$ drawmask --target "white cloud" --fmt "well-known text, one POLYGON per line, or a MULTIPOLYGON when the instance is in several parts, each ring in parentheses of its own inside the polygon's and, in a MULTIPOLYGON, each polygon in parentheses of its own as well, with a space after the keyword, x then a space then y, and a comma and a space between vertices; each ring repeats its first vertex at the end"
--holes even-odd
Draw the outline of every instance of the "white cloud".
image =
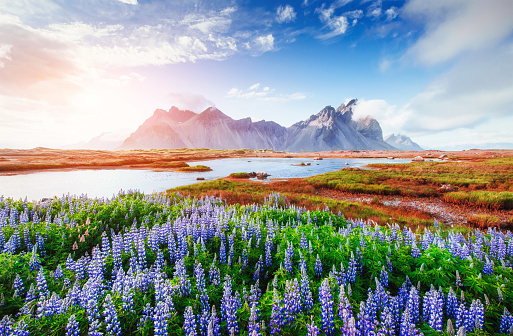
MULTIPOLYGON (((325 28, 329 29, 330 32, 318 36, 318 38, 325 39, 329 39, 341 35, 345 34, 349 25, 347 17, 343 15, 339 16, 333 16, 334 12, 337 7, 333 6, 325 8, 324 3, 321 7, 316 9, 316 11, 319 15, 319 19, 325 24, 325 28)), ((354 15, 351 12, 350 15, 354 15)))
POLYGON ((372 18, 375 19, 379 18, 382 14, 382 5, 381 0, 377 0, 369 6, 367 12, 367 16, 372 18))
POLYGON ((412 20, 425 22, 427 32, 409 49, 409 55, 424 64, 436 64, 450 60, 467 52, 471 52, 494 47, 513 32, 512 18, 513 14, 513 0, 490 0, 486 1, 476 0, 435 0, 427 2, 423 0, 412 0, 404 6, 404 16, 412 20))
POLYGON ((386 19, 388 21, 394 20, 398 15, 398 11, 397 7, 391 7, 385 11, 386 19))
POLYGON ((117 1, 127 4, 132 5, 136 5, 138 4, 137 0, 117 0, 117 1))
POLYGON ((284 102, 302 100, 307 98, 306 94, 302 93, 283 94, 279 94, 275 92, 275 90, 268 87, 261 88, 261 83, 257 83, 252 85, 246 90, 239 89, 237 88, 233 88, 228 91, 226 96, 229 98, 242 99, 255 99, 265 101, 280 102, 284 102))
POLYGON ((262 53, 274 50, 274 38, 272 34, 267 34, 269 35, 260 36, 255 39, 255 44, 257 48, 257 52, 262 53))
POLYGON ((286 6, 279 6, 277 10, 276 19, 277 23, 286 23, 295 21, 296 17, 296 12, 295 12, 293 7, 289 5, 284 5, 286 6))
POLYGON ((166 96, 171 106, 175 106, 181 109, 185 109, 193 111, 198 113, 203 111, 208 107, 215 106, 214 102, 213 102, 200 94, 189 92, 171 92, 166 96))

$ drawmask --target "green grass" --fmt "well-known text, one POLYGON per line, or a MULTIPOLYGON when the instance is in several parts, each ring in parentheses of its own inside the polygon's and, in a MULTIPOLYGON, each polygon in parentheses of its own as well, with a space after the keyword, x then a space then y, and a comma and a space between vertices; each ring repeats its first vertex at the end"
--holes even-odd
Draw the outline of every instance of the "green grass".
POLYGON ((213 170, 209 167, 204 165, 195 165, 197 166, 192 166, 184 167, 180 168, 180 171, 189 172, 200 172, 209 171, 213 170))
POLYGON ((474 205, 496 209, 513 209, 513 192, 504 192, 482 191, 473 191, 469 192, 452 192, 445 194, 444 199, 448 202, 458 203, 462 203, 470 205, 474 205))
POLYGON ((229 176, 229 177, 236 178, 246 179, 251 177, 252 176, 248 173, 244 172, 240 172, 236 173, 231 173, 229 176))

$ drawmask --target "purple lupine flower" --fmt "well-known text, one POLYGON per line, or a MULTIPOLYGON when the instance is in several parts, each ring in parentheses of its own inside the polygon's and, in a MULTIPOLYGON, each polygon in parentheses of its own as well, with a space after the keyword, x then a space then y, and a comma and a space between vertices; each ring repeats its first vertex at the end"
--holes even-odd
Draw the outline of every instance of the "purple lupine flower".
POLYGON ((458 306, 458 300, 452 288, 453 287, 451 287, 447 295, 446 302, 446 314, 448 318, 456 318, 456 313, 458 306))
POLYGON ((460 303, 456 311, 456 321, 455 323, 456 329, 460 329, 461 327, 465 327, 465 329, 467 329, 465 325, 465 323, 467 320, 468 311, 464 303, 460 303))
POLYGON ((357 263, 355 259, 353 251, 351 251, 351 255, 347 270, 346 276, 347 278, 347 282, 351 283, 355 283, 356 279, 357 269, 357 263))
POLYGON ((159 301, 156 305, 152 319, 154 322, 154 336, 168 335, 167 330, 167 322, 166 320, 169 316, 168 306, 162 301, 159 301))
POLYGON ((411 255, 415 258, 419 258, 421 256, 421 252, 418 247, 416 243, 414 243, 412 244, 411 255))
POLYGON ((513 327, 513 317, 510 313, 505 306, 503 315, 501 316, 501 320, 499 328, 499 332, 502 333, 508 333, 513 327))
POLYGON ((293 273, 292 263, 291 258, 289 253, 289 249, 287 248, 285 251, 284 266, 287 271, 291 274, 293 273))
POLYGON ((489 259, 486 255, 485 257, 485 261, 483 265, 482 273, 486 275, 492 275, 493 273, 494 264, 493 261, 489 260, 489 259))
POLYGON ((258 321, 257 307, 257 303, 253 302, 251 306, 251 308, 248 327, 248 334, 251 336, 255 336, 260 335, 260 324, 258 321))
POLYGON ((187 306, 185 310, 184 317, 184 326, 183 326, 186 336, 195 336, 196 334, 196 323, 195 316, 194 314, 191 306, 187 306))
POLYGON ((79 323, 76 319, 76 317, 73 313, 73 315, 71 315, 69 319, 65 329, 66 331, 66 336, 80 336, 79 323))
POLYGON ((210 282, 213 286, 217 286, 221 285, 220 275, 220 271, 218 267, 216 265, 215 267, 215 262, 213 262, 209 270, 209 276, 210 282))
POLYGON ((208 325, 210 321, 210 314, 209 310, 207 310, 203 309, 201 313, 197 315, 198 324, 198 328, 199 332, 198 335, 203 336, 207 336, 208 330, 208 325))
POLYGON ((381 286, 386 287, 388 287, 389 282, 389 278, 388 273, 385 269, 384 265, 383 267, 380 274, 380 282, 381 286))
POLYGON ((26 336, 30 335, 30 331, 26 330, 28 326, 26 322, 23 320, 22 320, 18 322, 18 323, 15 327, 10 335, 15 336, 26 336))
POLYGON ((277 291, 275 287, 273 290, 273 301, 272 310, 270 318, 270 326, 271 330, 270 331, 271 335, 276 335, 281 333, 281 329, 282 327, 285 323, 284 313, 283 315, 284 310, 280 305, 281 301, 278 297, 277 291))
POLYGON ((482 330, 484 325, 484 307, 480 300, 478 298, 477 300, 473 300, 473 301, 470 307, 467 318, 468 322, 465 324, 471 327, 470 333, 471 332, 477 330, 482 330))
POLYGON ((219 262, 222 264, 225 264, 227 260, 226 259, 226 250, 225 246, 224 241, 221 241, 220 248, 220 258, 219 262))
POLYGON ((268 239, 265 244, 265 263, 268 268, 272 266, 272 240, 268 239), (269 242, 271 243, 268 243, 269 242))
POLYGON ((256 282, 260 277, 263 272, 263 266, 262 255, 260 255, 260 257, 255 266, 255 271, 253 276, 253 280, 256 282))
POLYGON ((109 335, 115 335, 113 336, 121 335, 121 329, 116 310, 115 306, 113 304, 111 295, 107 294, 103 304, 104 309, 103 314, 105 319, 106 327, 106 333, 109 335))
POLYGON ((418 335, 418 333, 415 327, 415 323, 412 322, 412 318, 410 314, 409 308, 407 308, 404 312, 402 316, 401 321, 399 333, 399 336, 414 336, 418 335))
POLYGON ((310 290, 309 280, 306 268, 306 265, 302 265, 301 270, 301 279, 300 288, 302 305, 302 309, 306 311, 312 310, 313 306, 313 301, 312 294, 310 290))
POLYGON ((307 250, 308 248, 308 242, 305 236, 304 232, 301 232, 300 247, 303 250, 307 250))
POLYGON ((286 283, 283 301, 284 309, 284 317, 288 324, 292 324, 296 320, 296 316, 299 312, 301 308, 301 294, 299 290, 299 286, 298 282, 296 278, 292 280, 287 280, 286 283))
POLYGON ((328 335, 332 335, 334 331, 334 326, 333 303, 333 296, 332 296, 328 278, 326 278, 322 283, 319 289, 319 298, 321 305, 321 320, 322 328, 323 332, 328 335))
POLYGON ((14 280, 13 285, 13 289, 14 289, 16 294, 19 295, 24 291, 24 286, 23 281, 20 276, 21 275, 17 274, 14 280))
POLYGON ((460 271, 456 270, 456 278, 455 285, 458 289, 461 285, 462 287, 462 284, 459 272, 460 271))
POLYGON ((38 271, 40 268, 40 264, 39 259, 35 251, 36 251, 36 247, 34 247, 29 263, 30 271, 38 271))
POLYGON ((45 297, 49 295, 49 293, 46 279, 43 272, 43 269, 41 268, 38 273, 36 279, 36 284, 37 284, 36 288, 38 293, 38 297, 40 300, 45 298, 45 297))
POLYGON ((320 258, 318 253, 317 256, 315 264, 315 274, 318 278, 319 277, 322 275, 322 271, 323 272, 321 259, 320 258))
POLYGON ((244 270, 247 269, 248 263, 248 259, 247 250, 245 247, 242 252, 242 267, 244 270))
POLYGON ((311 316, 311 324, 307 324, 307 335, 310 336, 316 336, 320 334, 320 330, 319 329, 315 324, 314 319, 313 321, 313 316, 311 316))
POLYGON ((216 310, 214 305, 213 305, 208 325, 207 334, 207 336, 219 336, 220 334, 220 330, 221 328, 219 323, 219 319, 217 316, 216 310))
POLYGON ((419 321, 419 296, 418 292, 414 286, 412 286, 410 290, 409 299, 408 297, 407 305, 407 309, 408 309, 410 313, 409 313, 411 320, 411 321, 414 325, 418 323, 419 321))

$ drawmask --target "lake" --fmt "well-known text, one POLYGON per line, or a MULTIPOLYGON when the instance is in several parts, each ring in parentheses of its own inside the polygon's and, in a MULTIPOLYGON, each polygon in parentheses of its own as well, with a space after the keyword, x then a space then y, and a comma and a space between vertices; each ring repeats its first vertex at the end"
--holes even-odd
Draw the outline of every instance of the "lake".
POLYGON ((411 159, 332 159, 316 160, 301 158, 230 158, 187 163, 192 166, 198 164, 207 165, 213 169, 208 172, 196 172, 186 173, 170 171, 161 172, 149 170, 125 169, 80 170, 68 171, 52 171, 6 176, 0 176, 0 195, 18 200, 27 197, 29 201, 56 196, 86 194, 90 197, 110 197, 122 190, 138 190, 144 193, 160 192, 172 188, 200 182, 195 179, 202 176, 206 181, 228 176, 230 173, 260 171, 269 173, 271 178, 293 178, 306 177, 336 170, 346 167, 362 167, 371 163, 410 163, 411 159), (312 166, 297 166, 302 162, 306 163, 310 162, 312 166))

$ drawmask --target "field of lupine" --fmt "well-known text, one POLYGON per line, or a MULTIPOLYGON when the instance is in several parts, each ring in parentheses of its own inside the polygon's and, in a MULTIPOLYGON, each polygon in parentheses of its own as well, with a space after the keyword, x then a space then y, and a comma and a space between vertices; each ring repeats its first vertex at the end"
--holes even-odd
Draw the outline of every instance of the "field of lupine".
POLYGON ((280 194, 271 194, 263 205, 229 206, 220 198, 192 199, 176 194, 145 195, 130 191, 107 199, 96 199, 65 197, 35 204, 0 198, 0 335, 247 335, 402 335, 468 334, 483 335, 513 332, 513 317, 509 312, 513 307, 513 233, 489 229, 485 232, 476 230, 464 234, 439 228, 436 222, 431 229, 402 228, 392 223, 386 226, 344 218, 343 214, 323 210, 309 211, 289 205, 280 194))

